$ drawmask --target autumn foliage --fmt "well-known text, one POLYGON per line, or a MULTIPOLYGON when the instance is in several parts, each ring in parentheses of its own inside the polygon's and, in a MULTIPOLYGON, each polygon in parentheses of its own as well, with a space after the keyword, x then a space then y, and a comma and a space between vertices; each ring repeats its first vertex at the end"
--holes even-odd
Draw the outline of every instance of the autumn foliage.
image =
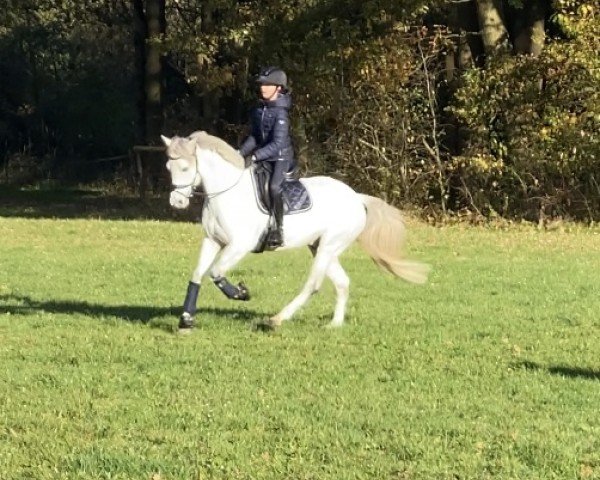
POLYGON ((596 2, 573 0, 487 0, 452 2, 431 0, 383 1, 301 0, 296 2, 219 0, 214 2, 147 0, 90 0, 85 6, 72 0, 45 2, 10 0, 0 15, 0 137, 2 144, 0 159, 5 181, 33 182, 40 177, 79 181, 95 175, 117 175, 111 163, 97 163, 98 158, 127 155, 133 143, 157 143, 157 132, 184 134, 202 127, 236 144, 244 133, 248 110, 257 97, 251 78, 262 64, 278 64, 289 73, 295 106, 292 114, 297 152, 305 173, 338 176, 359 190, 385 198, 397 206, 417 208, 430 217, 451 216, 483 219, 498 216, 542 221, 551 216, 593 221, 600 220, 600 96, 600 11, 596 2), (31 175, 12 175, 17 167, 31 175))

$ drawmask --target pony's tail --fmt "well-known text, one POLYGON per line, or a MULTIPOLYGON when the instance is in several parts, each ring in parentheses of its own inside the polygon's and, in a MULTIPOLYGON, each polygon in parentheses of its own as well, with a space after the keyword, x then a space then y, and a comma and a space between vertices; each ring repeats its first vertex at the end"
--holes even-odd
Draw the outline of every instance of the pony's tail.
POLYGON ((412 283, 422 284, 426 282, 430 269, 429 265, 414 261, 402 259, 401 251, 405 238, 405 225, 400 211, 379 198, 366 195, 360 195, 367 212, 366 226, 359 236, 358 241, 376 264, 394 275, 412 283))

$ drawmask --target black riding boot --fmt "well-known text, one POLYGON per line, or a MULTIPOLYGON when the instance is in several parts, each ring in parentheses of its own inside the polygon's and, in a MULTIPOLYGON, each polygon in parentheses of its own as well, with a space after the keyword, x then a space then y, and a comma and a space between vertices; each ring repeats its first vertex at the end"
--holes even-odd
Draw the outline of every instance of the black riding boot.
POLYGON ((274 195, 272 199, 273 203, 271 213, 275 222, 275 228, 271 229, 269 233, 268 242, 268 247, 280 247, 283 243, 283 232, 282 228, 283 220, 283 200, 281 195, 274 195))

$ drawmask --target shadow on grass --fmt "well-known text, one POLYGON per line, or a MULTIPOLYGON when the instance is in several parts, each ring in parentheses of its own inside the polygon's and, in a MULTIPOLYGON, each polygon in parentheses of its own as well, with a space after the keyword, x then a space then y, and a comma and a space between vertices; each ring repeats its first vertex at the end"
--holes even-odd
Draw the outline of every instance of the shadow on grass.
POLYGON ((600 380, 600 370, 560 365, 552 365, 544 366, 534 362, 528 361, 524 361, 511 365, 516 369, 522 369, 534 371, 540 370, 555 375, 572 378, 581 378, 591 380, 600 380))
POLYGON ((124 194, 111 193, 98 189, 80 189, 62 188, 42 189, 22 188, 0 185, 0 217, 45 218, 87 218, 117 220, 145 219, 177 221, 198 221, 201 215, 201 205, 195 199, 190 208, 184 211, 176 211, 170 207, 167 192, 159 196, 155 195, 142 200, 136 194, 124 194))
MULTIPOLYGON (((178 318, 181 313, 181 306, 160 307, 152 306, 122 305, 104 305, 86 302, 74 301, 60 301, 56 300, 40 301, 27 296, 11 295, 0 295, 0 314, 5 312, 14 315, 26 315, 35 312, 41 313, 78 314, 99 319, 116 318, 123 321, 147 324, 153 320, 167 316, 178 318)), ((195 315, 200 317, 204 314, 230 318, 241 321, 247 322, 264 316, 260 313, 252 310, 247 310, 212 308, 200 308, 195 315)), ((172 324, 161 322, 151 323, 150 326, 173 332, 178 321, 174 320, 172 324)))

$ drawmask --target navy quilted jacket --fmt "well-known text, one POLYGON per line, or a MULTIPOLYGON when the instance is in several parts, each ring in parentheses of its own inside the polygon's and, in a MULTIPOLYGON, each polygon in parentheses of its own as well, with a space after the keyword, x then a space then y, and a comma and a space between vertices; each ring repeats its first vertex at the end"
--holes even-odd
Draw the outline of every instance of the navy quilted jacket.
POLYGON ((275 101, 263 102, 251 112, 251 133, 241 145, 240 152, 242 156, 255 155, 257 161, 282 161, 287 160, 293 163, 294 157, 290 133, 289 110, 291 106, 291 96, 287 93, 282 93, 275 101))

